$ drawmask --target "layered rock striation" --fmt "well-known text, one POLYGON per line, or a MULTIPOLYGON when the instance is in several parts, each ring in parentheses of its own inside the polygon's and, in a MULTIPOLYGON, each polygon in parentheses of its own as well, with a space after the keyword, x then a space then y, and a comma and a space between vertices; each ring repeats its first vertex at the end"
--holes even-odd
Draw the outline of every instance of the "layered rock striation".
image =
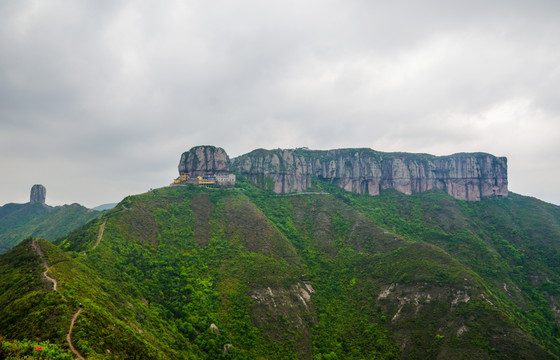
POLYGON ((32 186, 30 193, 30 203, 36 203, 45 204, 46 198, 46 189, 43 185, 37 184, 36 184, 32 186))
POLYGON ((180 175, 187 174, 192 177, 202 176, 206 176, 209 174, 228 174, 230 171, 230 160, 225 150, 219 147, 209 146, 197 146, 192 148, 188 151, 182 154, 178 168, 180 175))
POLYGON ((304 149, 284 149, 270 150, 258 149, 232 160, 231 169, 247 177, 260 186, 267 187, 277 193, 287 193, 304 191, 311 186, 311 178, 316 177, 331 182, 344 189, 362 194, 377 195, 384 189, 393 188, 406 194, 425 191, 435 188, 443 189, 457 199, 477 201, 484 197, 508 196, 507 179, 507 159, 484 153, 461 153, 442 157, 426 154, 394 153, 379 152, 369 149, 340 149, 324 151, 316 151, 304 149))
POLYGON ((310 187, 314 177, 330 182, 346 190, 362 194, 378 195, 382 190, 392 188, 406 194, 425 191, 435 188, 442 189, 457 199, 476 201, 484 197, 500 196, 508 196, 507 159, 484 153, 460 153, 447 156, 436 156, 428 154, 394 153, 387 153, 365 148, 327 150, 323 151, 309 150, 305 148, 268 150, 258 149, 230 160, 224 149, 212 146, 197 146, 182 154, 179 166, 179 173, 191 176, 205 176, 209 174, 227 174, 231 171, 237 172, 262 187, 280 194, 303 192, 310 187))

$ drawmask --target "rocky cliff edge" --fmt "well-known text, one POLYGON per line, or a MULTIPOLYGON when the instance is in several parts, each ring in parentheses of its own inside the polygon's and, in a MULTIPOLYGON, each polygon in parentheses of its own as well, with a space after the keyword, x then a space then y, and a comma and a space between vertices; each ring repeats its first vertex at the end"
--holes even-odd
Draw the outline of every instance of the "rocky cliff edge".
POLYGON ((224 149, 211 146, 197 146, 183 154, 179 166, 179 172, 194 175, 235 171, 251 180, 260 186, 281 194, 305 191, 310 186, 313 177, 328 181, 346 190, 362 194, 377 195, 384 189, 393 188, 403 193, 423 192, 435 188, 443 189, 457 199, 476 201, 484 197, 504 197, 508 195, 507 158, 484 153, 460 153, 447 156, 437 156, 426 154, 396 153, 387 153, 365 148, 357 149, 341 149, 318 151, 304 148, 267 150, 259 149, 230 160, 224 149))
POLYGON ((178 168, 180 174, 188 174, 193 177, 200 176, 205 176, 209 174, 216 174, 229 173, 230 169, 230 160, 225 150, 219 147, 207 146, 197 146, 182 154, 178 168))

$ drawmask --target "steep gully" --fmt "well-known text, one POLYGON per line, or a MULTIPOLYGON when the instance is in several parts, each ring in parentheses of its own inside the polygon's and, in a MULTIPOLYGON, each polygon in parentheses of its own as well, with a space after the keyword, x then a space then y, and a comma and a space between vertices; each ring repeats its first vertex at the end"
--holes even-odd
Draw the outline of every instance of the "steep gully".
MULTIPOLYGON (((57 280, 47 275, 48 270, 49 271, 50 267, 47 262, 44 254, 36 238, 30 243, 33 249, 40 258, 42 264, 46 269, 42 274, 45 281, 53 283, 53 291, 57 291, 57 280)), ((79 359, 84 360, 85 359, 72 344, 71 336, 74 324, 78 316, 81 312, 84 309, 80 307, 78 311, 74 314, 66 338, 71 350, 79 359)), ((64 298, 62 294, 60 295, 64 298)))

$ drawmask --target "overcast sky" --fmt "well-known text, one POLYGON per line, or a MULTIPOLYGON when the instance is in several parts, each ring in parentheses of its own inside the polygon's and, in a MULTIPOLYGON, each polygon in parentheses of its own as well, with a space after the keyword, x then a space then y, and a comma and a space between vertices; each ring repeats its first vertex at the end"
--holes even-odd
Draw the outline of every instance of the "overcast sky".
POLYGON ((178 175, 177 167, 181 153, 196 145, 209 144, 223 147, 232 158, 258 148, 288 148, 306 146, 312 149, 367 147, 382 151, 424 152, 439 155, 480 151, 508 157, 509 190, 560 205, 560 0, 512 1, 328 1, 26 1, 0 1, 0 203, 28 202, 31 185, 39 183, 47 187, 47 204, 54 205, 77 202, 89 207, 121 200, 124 196, 166 185, 178 175))

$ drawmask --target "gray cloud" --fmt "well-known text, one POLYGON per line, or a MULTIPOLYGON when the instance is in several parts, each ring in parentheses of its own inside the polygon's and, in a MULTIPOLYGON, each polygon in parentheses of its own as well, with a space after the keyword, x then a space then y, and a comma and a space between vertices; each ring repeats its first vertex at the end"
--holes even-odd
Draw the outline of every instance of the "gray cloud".
POLYGON ((3 170, 0 202, 25 201, 32 183, 45 183, 51 203, 77 202, 93 206, 168 183, 175 174, 180 153, 197 144, 213 144, 224 147, 232 157, 257 148, 308 146, 312 148, 369 147, 384 151, 428 152, 440 155, 463 151, 485 151, 510 158, 510 190, 559 204, 560 194, 554 181, 560 173, 560 149, 555 135, 560 133, 558 93, 560 82, 560 6, 557 1, 382 2, 360 1, 259 2, 243 1, 218 4, 197 1, 137 2, 123 0, 114 2, 82 1, 73 3, 20 1, 0 3, 0 164, 3 170))

